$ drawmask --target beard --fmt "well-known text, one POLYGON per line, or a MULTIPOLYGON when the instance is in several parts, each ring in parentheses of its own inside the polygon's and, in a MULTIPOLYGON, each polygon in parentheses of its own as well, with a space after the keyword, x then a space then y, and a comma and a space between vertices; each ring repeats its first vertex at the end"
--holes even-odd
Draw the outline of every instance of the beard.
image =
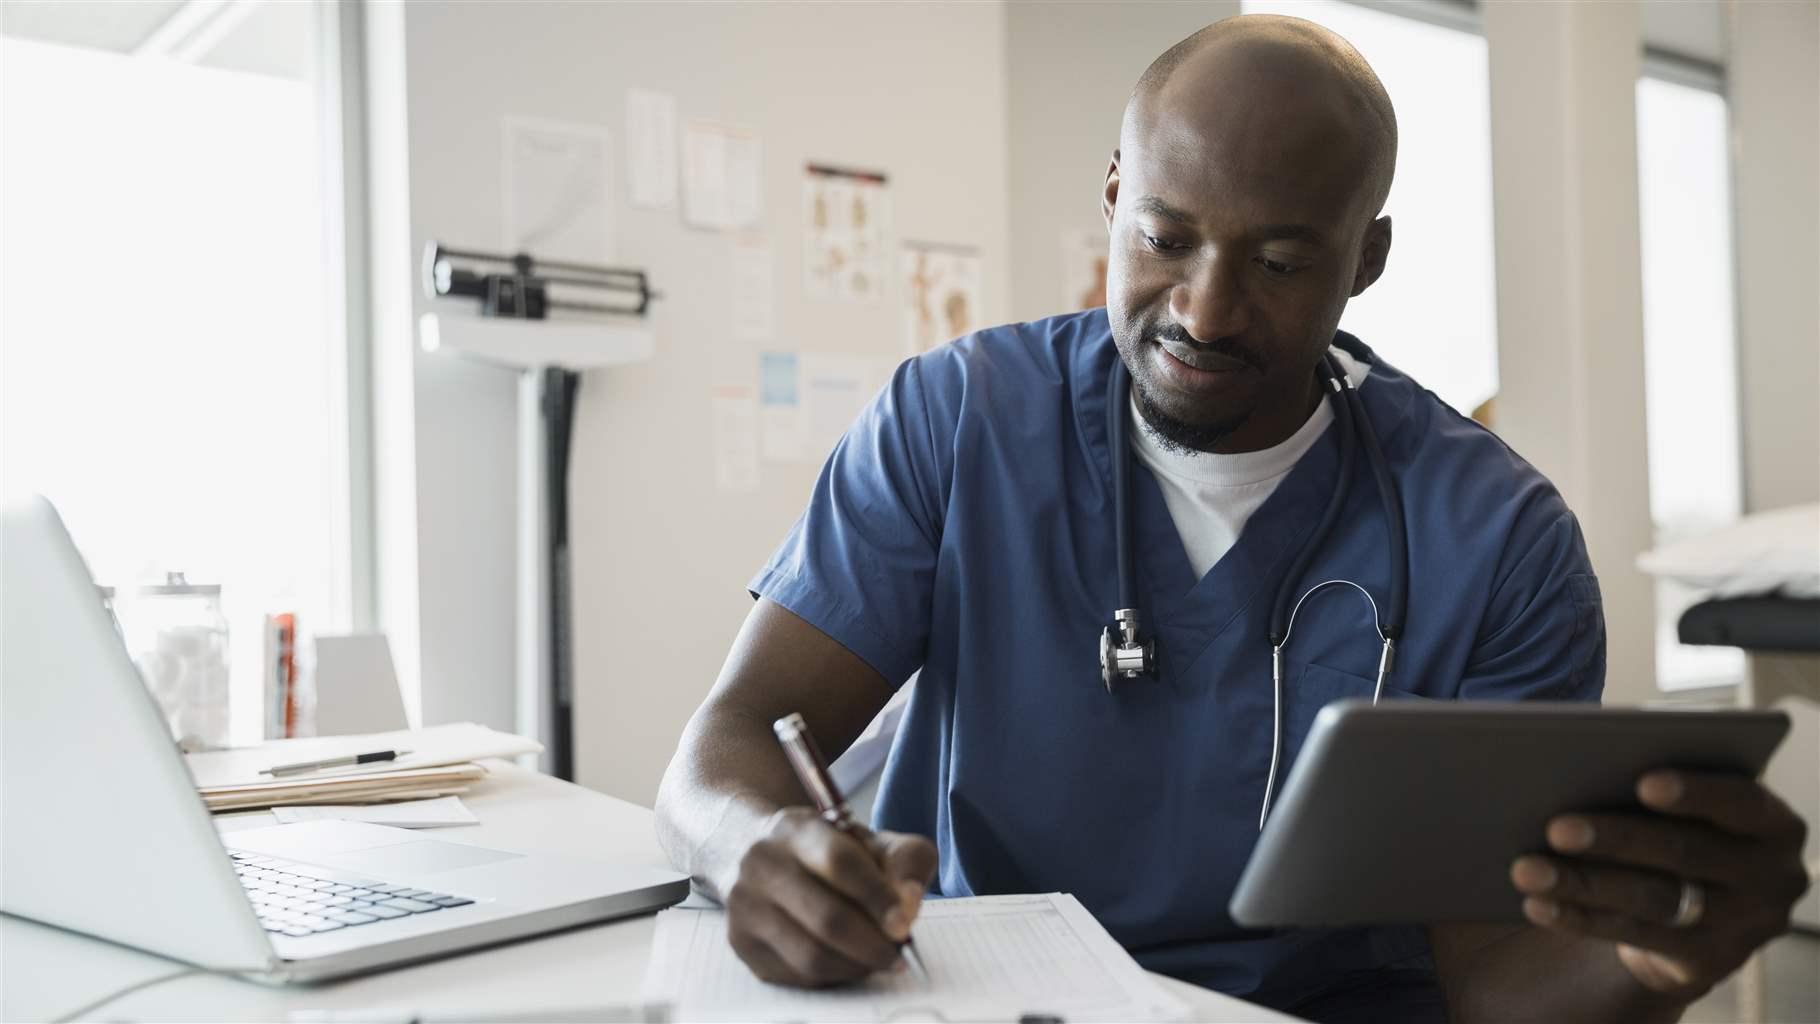
POLYGON ((1266 368, 1263 360, 1252 350, 1228 338, 1217 338, 1211 342, 1194 341, 1178 324, 1140 324, 1137 344, 1120 356, 1126 360, 1132 380, 1132 394, 1145 424, 1166 451, 1179 454, 1195 454, 1213 451, 1218 444, 1248 421, 1254 410, 1250 407, 1223 409, 1196 409, 1194 420, 1173 412, 1156 398, 1161 386, 1156 382, 1148 359, 1144 358, 1147 346, 1165 342, 1211 352, 1238 360, 1261 373, 1266 368))
POLYGON ((1141 426, 1152 434, 1164 450, 1176 454, 1198 454, 1213 451, 1217 445, 1249 419, 1251 410, 1244 410, 1203 422, 1192 422, 1173 416, 1154 401, 1144 382, 1133 375, 1133 395, 1143 421, 1141 426))

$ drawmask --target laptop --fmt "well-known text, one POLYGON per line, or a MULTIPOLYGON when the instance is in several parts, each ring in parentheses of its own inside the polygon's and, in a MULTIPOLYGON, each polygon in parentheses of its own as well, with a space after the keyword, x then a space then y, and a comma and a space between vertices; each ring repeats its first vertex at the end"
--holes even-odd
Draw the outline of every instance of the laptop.
POLYGON ((53 508, 40 497, 0 508, 0 864, 0 911, 204 966, 269 982, 313 981, 372 971, 565 928, 661 909, 687 896, 688 879, 677 872, 485 847, 365 823, 318 821, 217 834, 158 706, 140 678, 82 560, 53 508))

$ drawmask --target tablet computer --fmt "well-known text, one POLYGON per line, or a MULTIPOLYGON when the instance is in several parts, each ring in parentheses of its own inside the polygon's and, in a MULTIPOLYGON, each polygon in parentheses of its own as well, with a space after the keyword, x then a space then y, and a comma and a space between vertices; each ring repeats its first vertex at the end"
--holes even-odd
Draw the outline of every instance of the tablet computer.
POLYGON ((1508 879, 1512 861, 1522 853, 1545 851, 1544 826, 1555 815, 1572 811, 1645 810, 1634 794, 1637 780, 1649 770, 1666 767, 1727 771, 1757 777, 1789 728, 1788 715, 1775 711, 1622 709, 1579 704, 1403 701, 1373 706, 1369 700, 1345 700, 1322 709, 1236 887, 1229 909, 1236 922, 1251 927, 1522 921, 1521 896, 1508 879))

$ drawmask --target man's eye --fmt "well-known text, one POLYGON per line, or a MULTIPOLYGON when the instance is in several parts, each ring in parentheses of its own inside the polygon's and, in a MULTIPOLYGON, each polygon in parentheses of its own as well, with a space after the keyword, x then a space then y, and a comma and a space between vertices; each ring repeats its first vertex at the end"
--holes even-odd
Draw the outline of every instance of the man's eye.
POLYGON ((1257 262, 1269 272, 1278 276, 1286 276, 1294 272, 1299 268, 1261 256, 1257 258, 1257 262))
POLYGON ((1177 244, 1158 237, 1146 234, 1144 238, 1149 248, 1157 252, 1174 252, 1182 247, 1177 244))

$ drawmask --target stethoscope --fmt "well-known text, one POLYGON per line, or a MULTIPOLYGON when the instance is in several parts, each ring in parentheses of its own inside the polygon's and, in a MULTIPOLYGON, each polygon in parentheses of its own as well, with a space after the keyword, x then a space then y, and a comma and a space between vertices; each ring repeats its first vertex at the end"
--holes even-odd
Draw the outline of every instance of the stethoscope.
MULTIPOLYGON (((1335 395, 1334 414, 1339 427, 1340 454, 1338 478, 1316 530, 1280 580, 1271 607, 1269 634, 1274 694, 1272 756, 1258 827, 1262 828, 1273 798, 1282 748, 1283 653, 1301 605, 1314 594, 1332 586, 1349 586, 1369 602, 1382 644, 1373 696, 1376 704, 1392 669, 1396 644, 1403 632, 1407 605, 1408 566, 1403 508, 1394 478, 1390 474, 1377 437, 1354 386, 1331 354, 1326 354, 1319 365, 1320 378, 1335 395), (1316 584, 1290 604, 1293 589, 1332 530, 1347 500, 1355 451, 1362 441, 1388 525, 1391 577, 1387 615, 1382 615, 1372 594, 1354 581, 1336 578, 1316 584)), ((1117 537, 1118 607, 1100 642, 1101 676, 1110 694, 1115 680, 1157 675, 1155 637, 1147 635, 1137 608, 1128 483, 1132 455, 1127 443, 1129 373, 1122 360, 1114 357, 1108 390, 1108 430, 1113 472, 1114 524, 1117 537)))

